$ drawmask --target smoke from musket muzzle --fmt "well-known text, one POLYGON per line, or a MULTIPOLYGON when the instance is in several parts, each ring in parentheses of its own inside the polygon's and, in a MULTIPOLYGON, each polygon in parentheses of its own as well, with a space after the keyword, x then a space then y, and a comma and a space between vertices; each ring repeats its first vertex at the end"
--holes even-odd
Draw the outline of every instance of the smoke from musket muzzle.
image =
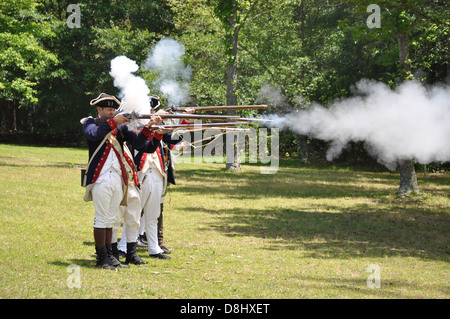
POLYGON ((172 38, 166 37, 157 42, 151 49, 148 55, 148 57, 143 67, 157 73, 158 76, 153 83, 152 83, 159 92, 161 92, 161 96, 167 99, 167 106, 176 106, 184 104, 190 101, 189 96, 190 87, 189 82, 191 77, 192 71, 191 67, 185 65, 182 59, 185 53, 185 46, 172 38))
MULTIPOLYGON (((121 99, 121 104, 118 112, 130 113, 134 112, 146 114, 150 113, 151 108, 149 100, 149 96, 150 91, 144 79, 134 74, 139 68, 136 62, 124 56, 118 56, 111 61, 111 69, 110 74, 114 80, 114 86, 121 90, 118 97, 121 99)), ((144 121, 134 120, 133 123, 129 123, 129 127, 136 129, 148 122, 148 120, 144 121)))
POLYGON ((290 129, 299 134, 311 136, 323 140, 330 141, 330 147, 327 152, 327 159, 331 161, 342 153, 349 142, 363 142, 368 152, 390 170, 395 170, 400 161, 414 159, 423 164, 428 164, 434 162, 444 162, 450 160, 450 85, 441 83, 430 87, 426 87, 417 81, 413 80, 406 81, 393 90, 383 83, 365 79, 358 82, 352 90, 353 96, 339 100, 326 107, 313 103, 309 109, 291 113, 282 116, 276 115, 269 115, 265 118, 272 120, 271 126, 283 129, 290 129))

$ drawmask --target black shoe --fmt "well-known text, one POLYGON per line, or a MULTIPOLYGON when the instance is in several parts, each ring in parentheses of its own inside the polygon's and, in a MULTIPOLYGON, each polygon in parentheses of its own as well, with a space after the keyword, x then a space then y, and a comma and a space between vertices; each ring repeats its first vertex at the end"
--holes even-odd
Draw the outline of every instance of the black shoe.
POLYGON ((148 262, 141 259, 136 253, 136 243, 127 243, 127 252, 126 257, 125 264, 127 264, 131 263, 135 265, 145 264, 149 263, 148 262))
POLYGON ((142 241, 139 236, 136 242, 137 246, 138 247, 143 248, 147 248, 148 246, 148 244, 147 243, 142 241))
POLYGON ((160 246, 160 247, 163 251, 163 254, 170 254, 171 252, 168 248, 164 246, 160 246))
POLYGON ((166 259, 170 259, 170 257, 163 254, 164 253, 160 253, 158 254, 150 254, 149 256, 153 258, 166 259))
POLYGON ((138 237, 143 243, 148 244, 148 242, 147 237, 145 231, 144 234, 138 236, 138 237))

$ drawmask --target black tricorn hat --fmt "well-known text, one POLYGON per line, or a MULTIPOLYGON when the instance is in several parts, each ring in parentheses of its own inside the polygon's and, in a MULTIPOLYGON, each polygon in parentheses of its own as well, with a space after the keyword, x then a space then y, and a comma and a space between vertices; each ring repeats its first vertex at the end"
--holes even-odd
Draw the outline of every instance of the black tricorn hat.
POLYGON ((121 102, 115 96, 109 95, 105 93, 101 93, 97 98, 93 99, 90 101, 90 105, 94 105, 100 107, 111 107, 116 109, 120 107, 121 102))
POLYGON ((149 96, 150 105, 152 109, 156 110, 160 105, 160 97, 157 95, 153 95, 149 96))

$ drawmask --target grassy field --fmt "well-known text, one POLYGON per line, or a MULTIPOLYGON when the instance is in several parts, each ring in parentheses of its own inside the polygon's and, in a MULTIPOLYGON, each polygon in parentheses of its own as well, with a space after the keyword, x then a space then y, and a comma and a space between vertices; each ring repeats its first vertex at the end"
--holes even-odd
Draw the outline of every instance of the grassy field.
POLYGON ((334 167, 320 168, 300 165, 293 161, 281 161, 279 171, 272 175, 261 175, 259 165, 244 165, 240 174, 225 171, 224 164, 204 163, 179 163, 177 167, 177 185, 170 188, 165 201, 165 236, 172 253, 170 261, 149 259, 145 250, 138 250, 138 254, 150 263, 114 272, 96 268, 92 227, 94 214, 92 202, 83 202, 84 189, 80 185, 80 165, 87 164, 87 150, 81 149, 0 145, 0 243, 0 298, 259 298, 295 299, 309 298, 449 298, 450 175, 446 173, 418 173, 419 186, 424 195, 402 198, 394 195, 400 181, 397 173, 334 167), (369 265, 376 265, 380 271, 380 288, 369 288, 369 265), (79 267, 80 288, 71 286, 73 275, 70 264, 79 267))

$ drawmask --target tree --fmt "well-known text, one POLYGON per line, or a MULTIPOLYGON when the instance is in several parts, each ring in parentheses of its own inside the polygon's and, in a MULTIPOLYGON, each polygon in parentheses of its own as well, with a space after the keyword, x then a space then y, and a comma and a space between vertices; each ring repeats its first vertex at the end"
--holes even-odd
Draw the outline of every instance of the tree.
MULTIPOLYGON (((409 32, 410 27, 407 22, 404 21, 409 19, 404 19, 402 24, 398 24, 396 28, 399 52, 399 61, 401 76, 404 80, 411 78, 411 67, 409 57, 409 32)), ((412 192, 415 193, 420 193, 417 180, 413 159, 407 159, 399 161, 400 185, 397 194, 402 195, 406 195, 412 192)), ((399 17, 406 14, 404 10, 397 14, 399 17)), ((404 0, 402 4, 406 4, 404 0)))
MULTIPOLYGON (((420 37, 421 28, 429 29, 430 25, 434 27, 437 23, 444 29, 444 33, 448 34, 450 24, 446 15, 449 9, 448 2, 427 0, 417 1, 408 1, 406 0, 398 1, 385 0, 376 2, 384 11, 381 18, 382 24, 381 28, 369 33, 372 38, 376 38, 391 42, 396 38, 398 51, 397 60, 397 72, 393 72, 395 79, 390 83, 393 85, 409 79, 415 78, 412 72, 414 62, 410 56, 410 44, 412 39, 420 37)), ((414 163, 414 159, 404 159, 399 161, 400 185, 397 194, 402 195, 407 195, 411 193, 420 193, 417 180, 414 163)), ((369 5, 372 1, 358 1, 358 9, 361 11, 369 5)))
MULTIPOLYGON (((240 40, 239 35, 243 26, 254 14, 255 9, 260 1, 236 0, 215 0, 213 1, 192 1, 181 4, 175 1, 172 3, 174 11, 178 13, 177 23, 176 21, 177 28, 181 34, 180 39, 192 49, 195 53, 203 58, 205 54, 211 54, 220 57, 213 60, 213 78, 216 79, 221 73, 225 75, 225 105, 235 105, 239 104, 239 97, 240 87, 238 79, 239 69, 240 65, 239 60, 239 46, 240 40), (214 40, 206 44, 206 39, 210 39, 211 36, 216 36, 214 40), (217 50, 205 52, 208 47, 217 50), (196 47, 200 41, 203 47, 196 47), (205 25, 211 29, 204 29, 205 25), (225 65, 224 63, 218 61, 225 61, 225 65), (211 42, 214 43, 211 47, 211 42)), ((234 151, 226 154, 234 154, 233 158, 227 158, 226 168, 235 172, 240 170, 236 145, 234 145, 234 151)), ((204 66, 198 65, 199 68, 194 67, 194 72, 199 75, 204 66)), ((229 111, 228 114, 235 115, 235 111, 229 111)), ((198 92, 197 98, 205 92, 198 92)), ((202 58, 201 63, 209 63, 202 58)), ((218 84, 223 84, 220 79, 218 84)))
POLYGON ((48 68, 48 72, 60 74, 39 86, 39 101, 42 111, 38 114, 41 122, 40 130, 45 133, 69 132, 78 135, 80 131, 79 119, 95 112, 89 104, 90 99, 94 98, 101 92, 106 92, 117 95, 119 91, 113 84, 113 78, 109 75, 110 67, 110 61, 118 55, 125 55, 139 63, 146 60, 149 48, 160 37, 162 33, 169 32, 172 27, 171 20, 171 12, 164 0, 116 1, 112 6, 110 1, 87 1, 79 4, 81 12, 81 28, 68 28, 65 23, 67 6, 70 2, 56 1, 47 1, 40 7, 40 11, 56 18, 60 23, 54 27, 55 37, 46 42, 47 47, 59 58, 60 65, 48 68))
POLYGON ((58 57, 42 44, 44 40, 55 36, 51 26, 55 22, 51 16, 38 13, 36 1, 26 0, 0 1, 0 63, 2 67, 0 71, 0 99, 5 107, 1 107, 3 112, 1 128, 16 131, 23 127, 28 127, 32 132, 35 126, 33 114, 38 103, 38 85, 53 75, 47 73, 48 68, 59 63, 58 57))
MULTIPOLYGON (((228 59, 227 66, 226 81, 227 85, 226 96, 226 105, 237 105, 238 75, 239 58, 238 55, 238 46, 240 26, 238 12, 238 5, 237 0, 218 0, 214 8, 216 14, 223 24, 226 34, 225 41, 226 55, 228 59)), ((238 152, 235 141, 233 145, 232 159, 229 151, 227 151, 226 168, 232 171, 240 172, 240 164, 238 160, 238 152)), ((228 111, 228 115, 235 115, 236 111, 228 111)), ((237 139, 238 133, 233 136, 237 139)), ((227 145, 228 148, 231 145, 227 145)))

